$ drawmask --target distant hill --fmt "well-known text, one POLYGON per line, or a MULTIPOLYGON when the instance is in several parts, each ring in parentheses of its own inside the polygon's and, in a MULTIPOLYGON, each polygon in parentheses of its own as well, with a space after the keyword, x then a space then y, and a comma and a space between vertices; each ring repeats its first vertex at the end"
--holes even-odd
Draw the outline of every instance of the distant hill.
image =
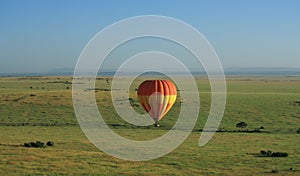
POLYGON ((275 75, 294 76, 300 76, 300 68, 284 67, 244 67, 246 68, 240 67, 231 67, 225 69, 225 74, 228 75, 275 75))
MULTIPOLYGON (((300 76, 300 68, 286 67, 230 67, 224 69, 225 75, 229 76, 246 75, 255 75, 286 76, 300 76)), ((0 76, 72 76, 75 69, 71 68, 57 68, 59 69, 54 69, 50 70, 47 72, 25 73, 20 72, 18 73, 0 73, 0 76)), ((100 76, 113 76, 115 72, 113 71, 106 70, 99 73, 97 74, 100 76)), ((206 75, 205 71, 199 70, 201 71, 195 71, 195 70, 191 72, 194 75, 206 75)), ((161 73, 152 72, 148 72, 150 73, 145 73, 142 75, 155 76, 159 76, 160 74, 161 73)), ((131 75, 136 72, 132 71, 122 73, 124 74, 122 75, 131 75)), ((182 74, 183 73, 173 72, 169 71, 168 73, 178 74, 182 74)))
MULTIPOLYGON (((273 75, 292 76, 300 76, 300 68, 286 67, 230 67, 224 69, 225 75, 273 75)), ((74 69, 68 68, 64 68, 62 69, 56 69, 49 71, 50 74, 55 75, 73 75, 73 73, 74 69)), ((107 76, 113 76, 115 72, 113 71, 106 70, 99 73, 98 74, 98 75, 107 76)), ((206 75, 205 71, 199 70, 201 71, 192 71, 192 74, 197 75, 206 75)), ((159 76, 160 74, 161 73, 152 72, 148 72, 150 73, 145 73, 142 75, 155 76, 159 76)), ((125 73, 122 74, 126 75, 130 75, 136 72, 133 71, 129 71, 125 73)), ((167 73, 171 73, 182 74, 170 71, 167 73)))

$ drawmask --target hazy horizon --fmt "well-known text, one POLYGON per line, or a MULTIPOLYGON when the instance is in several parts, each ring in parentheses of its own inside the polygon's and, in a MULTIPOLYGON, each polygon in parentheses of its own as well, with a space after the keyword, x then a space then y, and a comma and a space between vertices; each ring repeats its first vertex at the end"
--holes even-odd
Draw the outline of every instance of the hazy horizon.
MULTIPOLYGON (((236 76, 240 75, 241 76, 255 76, 253 75, 260 76, 300 76, 300 68, 292 67, 232 67, 228 68, 224 68, 224 72, 226 76, 236 75, 236 76)), ((74 70, 73 68, 57 68, 59 69, 54 69, 42 72, 7 72, 1 73, 0 71, 0 77, 3 76, 59 76, 73 76, 74 70)), ((116 70, 112 69, 108 70, 103 70, 99 71, 97 75, 100 76, 114 76, 116 70)), ((123 70, 123 72, 120 72, 122 75, 127 76, 133 75, 141 73, 140 70, 123 70)), ((206 72, 203 70, 191 70, 191 74, 195 76, 200 75, 206 75, 206 72)), ((165 73, 173 74, 178 75, 185 75, 186 73, 175 71, 177 70, 165 70, 164 74, 165 73)), ((153 71, 151 72, 146 72, 142 75, 150 75, 155 76, 160 75, 160 73, 153 71)), ((92 75, 94 74, 92 72, 88 70, 81 74, 92 75)))

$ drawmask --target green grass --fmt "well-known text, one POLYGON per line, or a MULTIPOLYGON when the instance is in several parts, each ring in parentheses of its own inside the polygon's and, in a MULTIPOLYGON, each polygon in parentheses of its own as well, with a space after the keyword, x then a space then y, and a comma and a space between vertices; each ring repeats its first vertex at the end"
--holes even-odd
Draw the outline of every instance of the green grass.
MULTIPOLYGON (((271 175, 271 170, 278 170, 278 175, 300 175, 300 164, 299 135, 295 131, 300 128, 300 107, 292 104, 295 100, 300 100, 300 78, 296 77, 232 77, 227 80, 228 96, 226 110, 220 128, 230 131, 225 133, 216 133, 212 140, 204 147, 198 147, 198 141, 201 133, 198 131, 203 128, 209 111, 211 100, 210 88, 207 78, 197 78, 201 102, 201 112, 194 130, 188 139, 178 148, 164 157, 144 162, 133 162, 125 161, 106 155, 91 144, 79 127, 73 110, 71 86, 72 77, 2 77, 0 83, 0 175, 149 175, 271 175), (264 126, 263 133, 245 133, 229 132, 237 129, 235 125, 242 121, 246 122, 249 130, 264 126), (43 148, 29 148, 21 147, 20 144, 38 140, 45 142, 54 141, 56 146, 43 148), (258 157, 260 150, 268 150, 284 152, 288 152, 289 156, 285 158, 276 158, 258 157)), ((178 100, 171 111, 160 121, 161 127, 157 129, 153 126, 146 128, 136 127, 123 121, 113 109, 110 98, 110 92, 103 89, 111 89, 105 78, 97 80, 96 87, 100 89, 95 92, 100 111, 108 124, 119 134, 129 139, 140 140, 152 139, 165 133, 172 127, 180 109, 180 104, 178 100)), ((135 90, 137 83, 143 78, 137 78, 131 87, 129 94, 137 105, 135 90)), ((141 107, 137 106, 135 111, 142 113, 141 107)))

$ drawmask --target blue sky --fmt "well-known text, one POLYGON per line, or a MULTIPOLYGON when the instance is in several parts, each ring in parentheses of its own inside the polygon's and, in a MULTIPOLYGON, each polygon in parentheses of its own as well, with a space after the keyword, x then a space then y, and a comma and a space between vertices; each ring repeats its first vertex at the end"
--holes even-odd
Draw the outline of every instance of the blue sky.
POLYGON ((85 1, 67 0, 28 0, 24 1, 6 0, 0 0, 0 73, 15 72, 44 72, 57 68, 73 68, 83 48, 92 37, 103 28, 122 19, 139 15, 161 15, 173 17, 182 20, 198 29, 209 41, 216 51, 224 67, 300 67, 300 1, 294 0, 257 0, 241 1, 237 0, 177 1, 172 0, 156 1, 137 1, 129 0, 119 1, 111 0, 95 1, 89 0, 85 1))

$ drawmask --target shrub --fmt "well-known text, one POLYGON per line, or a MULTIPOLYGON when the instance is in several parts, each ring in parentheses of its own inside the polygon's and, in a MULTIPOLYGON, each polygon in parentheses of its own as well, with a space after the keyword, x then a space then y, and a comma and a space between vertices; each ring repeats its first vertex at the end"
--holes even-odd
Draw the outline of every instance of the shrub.
POLYGON ((54 142, 52 141, 48 141, 46 145, 49 146, 54 146, 54 142))
POLYGON ((267 152, 263 150, 261 150, 260 153, 262 156, 266 156, 267 154, 267 152))
POLYGON ((284 152, 273 152, 271 156, 272 157, 287 157, 288 155, 288 153, 284 152))
POLYGON ((36 147, 42 148, 46 146, 45 145, 44 143, 40 141, 36 141, 35 146, 36 147))
POLYGON ((31 144, 32 143, 24 143, 24 146, 27 147, 32 147, 31 144))
POLYGON ((235 127, 239 128, 243 128, 247 127, 247 123, 243 122, 241 122, 235 125, 237 126, 235 127))
POLYGON ((44 143, 40 141, 38 141, 34 142, 24 143, 24 146, 27 147, 42 148, 46 147, 45 146, 45 144, 44 143))
POLYGON ((284 152, 273 152, 269 150, 268 151, 262 150, 260 152, 261 156, 270 157, 287 157, 288 155, 288 153, 284 152))
POLYGON ((266 156, 271 156, 272 155, 272 151, 268 150, 266 154, 266 156))

